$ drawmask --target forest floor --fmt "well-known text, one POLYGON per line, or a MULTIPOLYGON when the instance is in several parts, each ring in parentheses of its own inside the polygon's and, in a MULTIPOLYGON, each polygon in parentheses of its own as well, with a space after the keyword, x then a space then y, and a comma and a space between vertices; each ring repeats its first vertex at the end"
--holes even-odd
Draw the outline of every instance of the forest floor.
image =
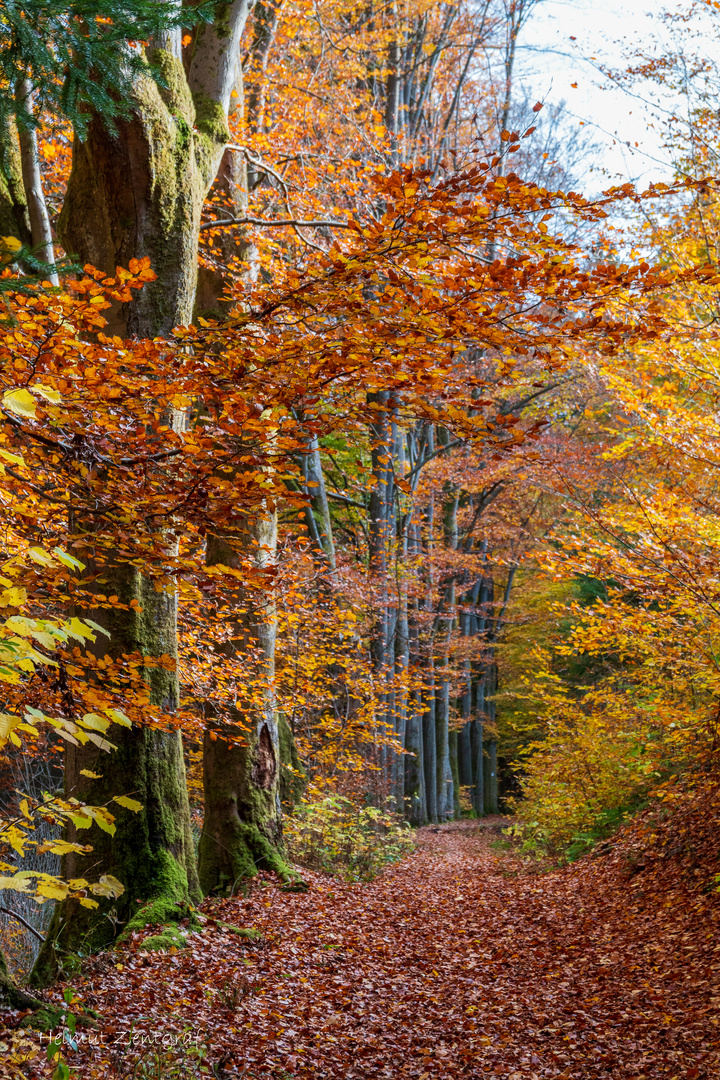
MULTIPOLYGON (((348 884, 310 873, 308 893, 284 893, 269 878, 244 897, 205 903, 206 926, 188 937, 189 948, 171 954, 140 951, 141 937, 116 952, 96 958, 73 983, 81 999, 101 1016, 98 1029, 81 1030, 78 1050, 65 1058, 79 1077, 130 1077, 363 1078, 501 1077, 505 1080, 552 1078, 720 1078, 720 951, 718 894, 706 868, 717 856, 717 827, 708 832, 707 808, 692 807, 684 829, 649 819, 603 853, 558 870, 502 849, 501 818, 421 829, 417 851, 369 884, 348 884), (258 928, 263 937, 253 944, 224 925, 258 928)), ((45 1076, 38 1056, 28 1072, 45 1076)))

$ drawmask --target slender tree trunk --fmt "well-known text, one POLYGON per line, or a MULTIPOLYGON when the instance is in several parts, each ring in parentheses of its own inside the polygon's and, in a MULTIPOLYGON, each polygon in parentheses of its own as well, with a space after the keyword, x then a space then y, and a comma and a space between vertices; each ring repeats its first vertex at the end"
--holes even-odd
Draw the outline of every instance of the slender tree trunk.
MULTIPOLYGON (((402 581, 400 587, 399 607, 395 640, 395 680, 396 684, 395 697, 395 738, 402 748, 407 749, 408 706, 409 702, 408 682, 409 662, 409 633, 407 583, 402 581)), ((407 759, 405 753, 395 753, 393 761, 392 776, 392 791, 394 802, 394 809, 399 813, 403 813, 405 798, 405 774, 407 759)))
MULTIPOLYGON (((370 426, 373 485, 370 495, 368 519, 369 551, 369 575, 374 585, 376 613, 371 635, 370 652, 376 689, 377 721, 383 738, 394 728, 389 684, 394 668, 394 658, 391 652, 393 629, 390 608, 388 565, 391 534, 392 480, 392 442, 391 425, 387 415, 388 392, 368 395, 368 405, 376 412, 376 418, 370 426)), ((379 750, 383 792, 387 794, 389 778, 387 772, 388 755, 386 746, 381 743, 379 750)))
MULTIPOLYGON (((409 702, 405 745, 408 753, 405 766, 405 812, 408 819, 414 825, 423 825, 427 818, 427 805, 424 770, 423 719, 422 691, 416 687, 411 693, 409 702)), ((414 674, 418 673, 420 657, 418 620, 416 613, 409 623, 409 661, 411 669, 414 674)))
POLYGON ((474 777, 473 794, 473 807, 477 816, 482 817, 485 813, 485 791, 484 780, 485 776, 484 753, 484 720, 485 698, 485 680, 482 676, 477 681, 475 689, 475 718, 473 722, 472 741, 474 749, 473 756, 473 773, 474 777))
MULTIPOLYGON (((48 270, 48 278, 55 287, 59 284, 59 279, 54 267, 54 252, 51 226, 43 189, 38 148, 37 129, 19 125, 19 141, 23 183, 27 202, 31 231, 31 242, 36 255, 54 269, 48 270)), ((29 114, 32 110, 32 89, 28 79, 21 79, 18 88, 18 96, 23 99, 24 107, 29 114)))
POLYGON ((424 710, 422 723, 424 756, 424 774, 427 805, 427 815, 430 822, 438 822, 437 770, 436 717, 436 705, 434 669, 433 658, 429 656, 426 673, 424 710))
POLYGON ((486 694, 486 711, 490 733, 490 737, 487 741, 484 759, 484 800, 485 814, 498 814, 497 746, 497 739, 495 731, 495 695, 497 687, 497 667, 494 660, 489 665, 486 694))
POLYGON ((445 820, 454 814, 454 796, 453 779, 450 761, 449 728, 450 682, 450 649, 455 601, 455 586, 454 581, 450 586, 448 602, 448 614, 445 619, 446 629, 443 642, 442 671, 436 709, 436 735, 437 757, 436 765, 437 787, 437 810, 439 820, 445 820))
POLYGON ((324 558, 331 573, 336 571, 336 557, 331 518, 318 440, 314 437, 309 440, 307 451, 300 455, 302 469, 309 503, 306 509, 306 520, 310 537, 318 551, 324 558))

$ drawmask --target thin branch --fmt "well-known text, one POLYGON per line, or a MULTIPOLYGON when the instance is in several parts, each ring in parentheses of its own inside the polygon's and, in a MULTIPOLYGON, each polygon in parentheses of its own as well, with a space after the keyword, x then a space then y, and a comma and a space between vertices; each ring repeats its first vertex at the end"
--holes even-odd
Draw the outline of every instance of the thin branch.
POLYGON ((308 221, 293 218, 274 220, 269 221, 250 217, 240 217, 206 222, 200 225, 201 230, 232 227, 242 225, 250 225, 265 228, 283 227, 304 228, 319 228, 323 227, 356 230, 358 226, 353 222, 346 222, 331 220, 312 220, 308 221))
POLYGON ((327 494, 328 497, 344 503, 348 505, 356 507, 365 511, 368 508, 363 504, 346 496, 328 489, 327 494))
POLYGON ((43 943, 45 942, 45 937, 18 913, 1 905, 0 907, 0 912, 1 912, 18 920, 22 924, 43 943))

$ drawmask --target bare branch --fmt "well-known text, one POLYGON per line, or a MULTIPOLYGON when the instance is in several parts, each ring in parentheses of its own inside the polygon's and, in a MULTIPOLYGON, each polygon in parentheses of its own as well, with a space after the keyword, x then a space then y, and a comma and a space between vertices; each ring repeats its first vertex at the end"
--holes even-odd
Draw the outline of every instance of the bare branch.
POLYGON ((356 230, 358 226, 353 222, 346 222, 330 220, 312 220, 308 221, 297 219, 264 220, 248 217, 239 217, 207 222, 200 225, 200 230, 248 225, 265 228, 285 227, 302 228, 319 228, 323 227, 356 230))

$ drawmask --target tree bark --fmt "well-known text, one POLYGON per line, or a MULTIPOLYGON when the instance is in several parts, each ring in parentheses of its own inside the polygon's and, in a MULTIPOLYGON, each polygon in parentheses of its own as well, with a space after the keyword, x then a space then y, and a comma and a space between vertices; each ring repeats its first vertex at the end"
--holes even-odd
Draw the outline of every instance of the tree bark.
POLYGON ((442 664, 442 673, 436 707, 436 754, 437 812, 439 820, 445 820, 454 815, 454 798, 453 779, 450 761, 449 728, 450 684, 450 648, 455 600, 455 585, 454 580, 450 586, 448 602, 448 614, 445 618, 446 630, 443 643, 442 664))
MULTIPOLYGON (((239 700, 238 705, 230 710, 231 717, 239 726, 236 739, 228 739, 228 727, 210 721, 204 737, 203 754, 203 771, 205 814, 199 850, 199 879, 203 894, 231 891, 240 879, 254 875, 258 868, 273 870, 286 880, 295 877, 280 853, 282 841, 282 815, 280 797, 281 766, 279 736, 273 691, 275 637, 276 633, 274 603, 271 593, 266 592, 259 603, 259 597, 241 597, 240 606, 247 613, 233 615, 233 640, 227 652, 260 648, 264 670, 259 672, 259 684, 253 699, 239 700)), ((268 511, 247 524, 247 532, 232 546, 226 538, 212 537, 208 539, 207 564, 237 567, 239 563, 238 548, 246 558, 253 550, 255 565, 264 570, 274 561, 277 530, 275 513, 268 511)))
POLYGON ((0 121, 0 236, 12 236, 27 244, 32 242, 27 204, 22 176, 22 168, 16 131, 8 116, 4 116, 0 121))
MULTIPOLYGON (((126 729, 113 726, 112 742, 118 747, 108 755, 92 744, 66 748, 65 792, 91 805, 105 805, 116 795, 128 795, 143 805, 139 814, 114 805, 115 835, 94 828, 91 836, 68 825, 69 842, 93 844, 89 855, 71 853, 63 858, 63 876, 69 879, 110 874, 122 882, 125 892, 116 900, 100 900, 98 909, 88 909, 72 897, 57 905, 30 981, 36 986, 47 985, 62 967, 64 956, 79 949, 92 951, 104 947, 138 915, 137 901, 156 901, 152 911, 142 908, 145 921, 163 923, 184 916, 188 901, 199 898, 181 734, 147 726, 126 729), (101 775, 96 779, 81 774, 81 769, 101 775)), ((158 717, 175 711, 180 696, 177 672, 177 603, 175 594, 159 590, 133 566, 118 564, 105 568, 96 586, 108 594, 115 594, 129 609, 99 608, 90 612, 92 619, 110 633, 109 641, 99 635, 95 650, 114 659, 135 653, 144 657, 167 658, 163 666, 148 666, 143 670, 148 689, 150 714, 158 717)))
MULTIPOLYGON (((282 857, 282 799, 294 799, 303 786, 292 730, 277 714, 273 688, 276 631, 274 599, 270 587, 259 603, 259 596, 240 597, 237 612, 232 616, 234 645, 227 654, 259 647, 262 657, 259 684, 255 698, 229 710, 238 727, 236 737, 210 719, 203 741, 203 766, 205 813, 199 849, 199 879, 204 894, 233 890, 238 880, 255 874, 258 868, 273 870, 286 880, 298 879, 282 857)), ((254 283, 259 271, 256 247, 244 236, 233 231, 220 236, 220 264, 217 270, 201 269, 197 306, 222 320, 230 312, 224 289, 233 277, 254 283)), ((206 563, 237 567, 244 558, 262 570, 274 564, 277 541, 277 516, 267 508, 237 533, 208 537, 206 563)), ((249 173, 246 161, 239 153, 226 149, 210 195, 212 204, 236 218, 247 210, 249 173)), ((235 75, 236 109, 241 114, 245 110, 244 88, 240 71, 235 75)), ((334 551, 328 513, 326 536, 328 560, 334 570, 334 551)), ((320 474, 318 485, 325 492, 316 439, 313 463, 320 474)), ((252 124, 255 103, 248 101, 249 120, 252 124)))

